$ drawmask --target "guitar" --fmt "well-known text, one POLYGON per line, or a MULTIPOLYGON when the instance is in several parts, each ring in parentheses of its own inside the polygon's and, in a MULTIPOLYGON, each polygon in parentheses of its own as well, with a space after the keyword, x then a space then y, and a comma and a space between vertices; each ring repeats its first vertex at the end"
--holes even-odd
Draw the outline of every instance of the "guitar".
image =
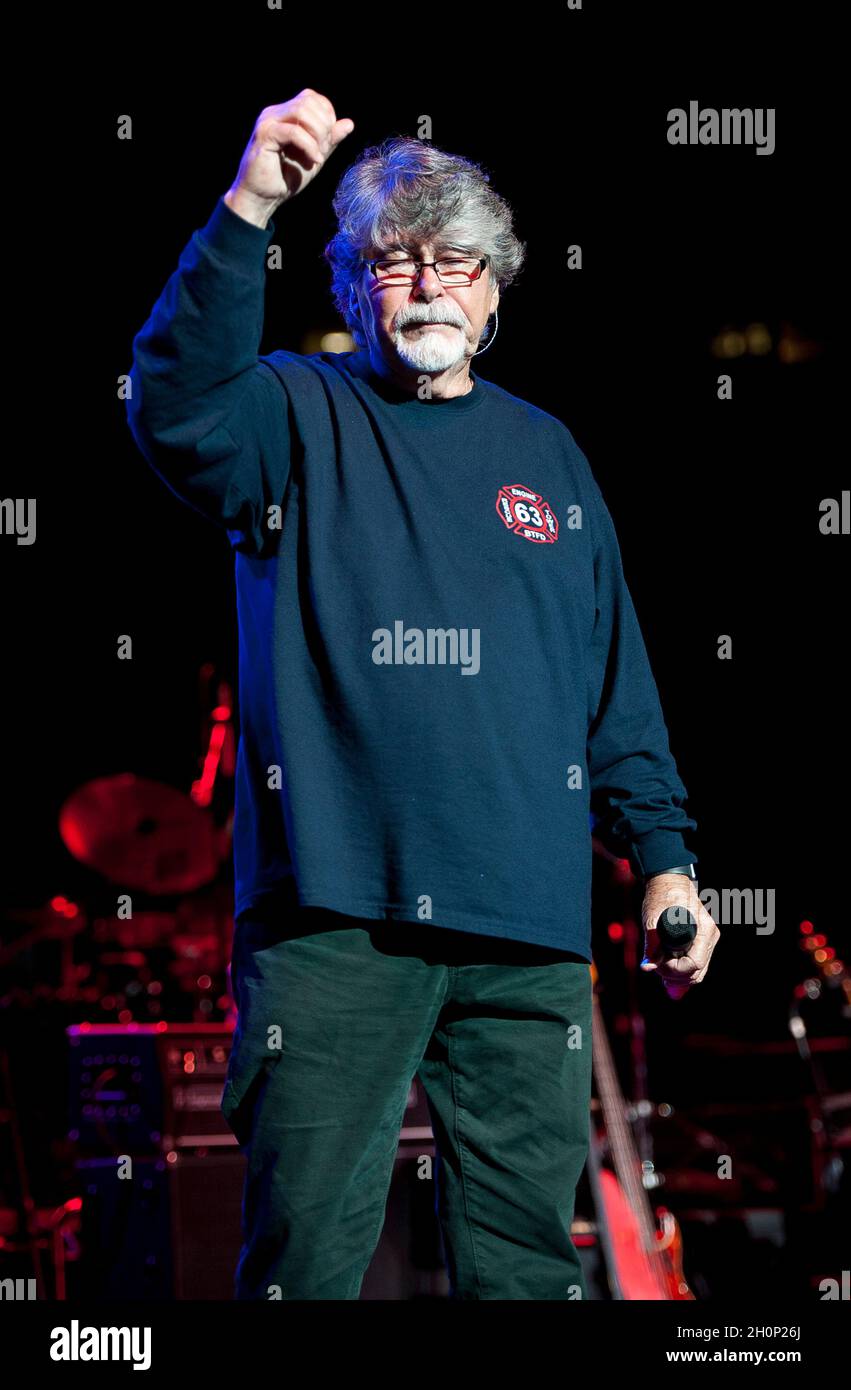
POLYGON ((608 1268, 609 1281, 615 1297, 630 1300, 694 1300, 683 1271, 681 1230, 675 1216, 665 1206, 658 1207, 654 1215, 642 1177, 641 1165, 630 1127, 597 992, 598 971, 591 965, 593 987, 592 1046, 593 1071, 614 1173, 600 1162, 601 1137, 592 1130, 588 1170, 597 1213, 597 1223, 608 1268))

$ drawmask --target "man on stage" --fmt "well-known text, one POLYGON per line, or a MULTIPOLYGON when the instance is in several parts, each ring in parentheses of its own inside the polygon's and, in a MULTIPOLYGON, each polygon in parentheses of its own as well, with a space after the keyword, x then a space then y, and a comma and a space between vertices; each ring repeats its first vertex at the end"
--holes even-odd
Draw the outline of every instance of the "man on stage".
MULTIPOLYGON (((397 137, 364 152, 344 174, 333 202, 339 228, 326 249, 335 301, 356 343, 355 352, 258 353, 263 325, 266 251, 277 229, 271 216, 306 189, 355 124, 312 88, 261 112, 233 184, 191 240, 135 342, 128 419, 139 448, 176 495, 225 528, 235 553, 239 630, 239 745, 234 833, 236 891, 232 978, 239 1015, 222 1107, 247 1156, 243 1244, 235 1288, 238 1299, 354 1299, 378 1241, 410 1082, 417 1074, 427 1096, 437 1148, 436 1199, 455 1299, 573 1299, 587 1293, 570 1231, 576 1186, 587 1155, 591 1074, 591 813, 598 837, 645 881, 646 969, 657 971, 674 998, 704 978, 719 931, 697 896, 684 787, 678 776, 610 515, 585 457, 561 421, 477 375, 470 366, 496 334, 500 298, 525 261, 509 208, 478 165, 413 138, 397 137), (698 925, 689 955, 664 960, 654 924, 667 907, 688 908, 698 925)), ((283 215, 281 295, 298 280, 283 215)))

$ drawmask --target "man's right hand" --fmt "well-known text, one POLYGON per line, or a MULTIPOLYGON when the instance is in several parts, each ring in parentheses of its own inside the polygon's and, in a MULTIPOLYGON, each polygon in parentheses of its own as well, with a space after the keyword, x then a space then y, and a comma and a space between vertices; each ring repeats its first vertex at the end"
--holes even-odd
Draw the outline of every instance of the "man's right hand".
POLYGON ((338 118, 328 98, 307 87, 290 101, 265 108, 261 112, 242 158, 236 180, 223 199, 238 214, 260 226, 265 226, 277 207, 303 190, 317 174, 333 151, 355 127, 351 118, 338 118))

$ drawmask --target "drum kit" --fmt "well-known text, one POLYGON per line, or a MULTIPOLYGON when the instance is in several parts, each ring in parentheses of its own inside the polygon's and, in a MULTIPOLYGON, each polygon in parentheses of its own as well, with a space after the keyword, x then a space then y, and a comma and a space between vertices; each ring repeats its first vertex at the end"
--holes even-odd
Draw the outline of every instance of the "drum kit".
POLYGON ((78 1022, 81 1016, 93 1022, 220 1021, 233 1017, 226 976, 232 937, 232 885, 229 874, 232 818, 229 790, 217 795, 221 782, 234 777, 235 757, 232 692, 227 682, 216 680, 214 666, 206 663, 199 672, 207 714, 200 772, 188 793, 130 772, 98 777, 75 789, 59 809, 58 834, 73 858, 92 872, 87 905, 57 893, 40 907, 12 912, 0 949, 4 1009, 58 1004, 78 1022))

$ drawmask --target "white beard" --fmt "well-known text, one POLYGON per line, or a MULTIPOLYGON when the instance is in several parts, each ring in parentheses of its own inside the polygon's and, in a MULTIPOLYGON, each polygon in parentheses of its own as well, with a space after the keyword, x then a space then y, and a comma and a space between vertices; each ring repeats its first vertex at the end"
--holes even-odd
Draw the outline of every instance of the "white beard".
POLYGON ((401 360, 408 366, 424 372, 436 372, 448 369, 464 358, 466 342, 464 330, 451 325, 412 333, 401 329, 394 333, 394 345, 401 360))

